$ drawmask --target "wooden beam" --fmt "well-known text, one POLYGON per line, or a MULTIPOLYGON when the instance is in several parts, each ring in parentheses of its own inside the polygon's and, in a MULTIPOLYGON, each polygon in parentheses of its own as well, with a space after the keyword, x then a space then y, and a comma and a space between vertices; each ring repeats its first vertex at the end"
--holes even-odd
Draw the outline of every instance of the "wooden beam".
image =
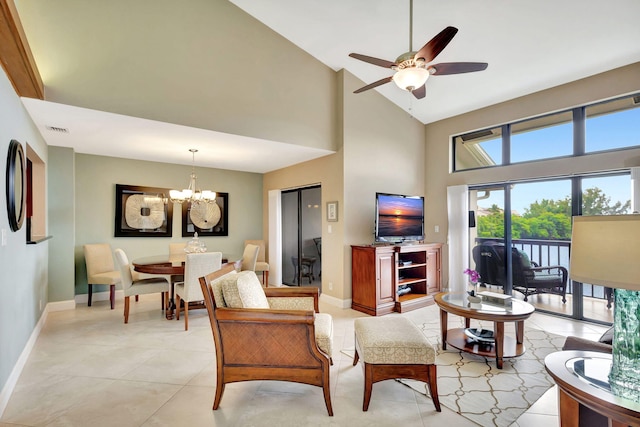
POLYGON ((31 98, 44 99, 44 87, 38 70, 30 49, 13 0, 0 0, 0 61, 18 96, 31 98))

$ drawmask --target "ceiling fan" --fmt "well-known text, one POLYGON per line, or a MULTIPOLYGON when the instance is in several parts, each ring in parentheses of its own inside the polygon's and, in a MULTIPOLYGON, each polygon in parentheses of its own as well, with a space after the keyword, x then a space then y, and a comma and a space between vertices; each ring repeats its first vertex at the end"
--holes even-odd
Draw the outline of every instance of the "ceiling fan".
POLYGON ((358 89, 353 93, 360 93, 392 81, 399 87, 412 93, 418 99, 424 98, 426 93, 425 84, 430 75, 447 75, 473 72, 485 70, 489 64, 477 62, 453 62, 428 65, 449 43, 458 32, 457 28, 448 26, 428 42, 417 52, 412 50, 413 10, 413 0, 410 0, 410 16, 409 51, 399 56, 395 62, 355 53, 348 54, 351 57, 369 63, 394 70, 396 74, 384 78, 358 89))

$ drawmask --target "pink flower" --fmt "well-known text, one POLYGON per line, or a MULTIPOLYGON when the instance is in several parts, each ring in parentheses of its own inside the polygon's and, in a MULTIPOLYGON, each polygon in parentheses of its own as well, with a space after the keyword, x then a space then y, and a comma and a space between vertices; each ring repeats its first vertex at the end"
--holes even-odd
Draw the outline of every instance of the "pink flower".
POLYGON ((479 282, 480 278, 480 274, 477 271, 469 269, 465 269, 463 273, 469 275, 469 278, 470 282, 475 284, 479 282))

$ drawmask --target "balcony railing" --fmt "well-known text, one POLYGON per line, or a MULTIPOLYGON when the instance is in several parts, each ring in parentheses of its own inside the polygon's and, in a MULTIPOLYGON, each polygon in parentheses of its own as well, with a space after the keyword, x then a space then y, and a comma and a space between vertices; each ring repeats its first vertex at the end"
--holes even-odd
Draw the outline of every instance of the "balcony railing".
MULTIPOLYGON (((569 269, 569 258, 571 241, 567 240, 519 239, 512 239, 512 246, 524 252, 529 256, 530 260, 542 266, 551 265, 559 265, 569 269)), ((599 299, 607 299, 607 292, 604 287, 597 285, 583 284, 583 296, 599 299)), ((475 238, 476 244, 491 242, 500 243, 504 243, 504 240, 499 238, 475 238)), ((572 288, 573 284, 570 279, 567 288, 567 294, 572 294, 572 288)))

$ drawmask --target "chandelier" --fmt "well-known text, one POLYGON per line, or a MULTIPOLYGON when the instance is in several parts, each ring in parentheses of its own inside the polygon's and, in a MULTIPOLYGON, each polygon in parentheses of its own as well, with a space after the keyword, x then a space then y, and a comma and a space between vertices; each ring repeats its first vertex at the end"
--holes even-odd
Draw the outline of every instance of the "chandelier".
POLYGON ((196 182, 197 178, 195 172, 195 153, 199 150, 195 149, 188 150, 192 153, 192 170, 189 181, 188 188, 181 190, 170 190, 170 201, 174 203, 190 203, 193 205, 197 205, 203 203, 215 203, 216 199, 216 193, 212 191, 198 189, 196 182))

